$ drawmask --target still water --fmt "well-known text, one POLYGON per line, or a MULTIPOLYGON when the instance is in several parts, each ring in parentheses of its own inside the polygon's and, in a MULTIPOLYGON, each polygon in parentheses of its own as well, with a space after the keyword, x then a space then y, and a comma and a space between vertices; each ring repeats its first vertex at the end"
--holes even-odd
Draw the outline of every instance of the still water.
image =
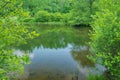
POLYGON ((25 68, 24 72, 25 71, 23 75, 21 75, 20 80, 86 80, 86 79, 89 74, 89 73, 94 75, 95 74, 100 74, 104 71, 104 67, 101 66, 90 61, 87 57, 87 55, 90 55, 89 48, 87 45, 87 43, 89 40, 88 34, 89 30, 90 29, 85 27, 77 28, 76 28, 68 26, 69 27, 65 26, 41 26, 37 25, 35 26, 29 26, 31 27, 30 30, 34 30, 40 34, 40 36, 34 39, 30 40, 28 40, 27 44, 23 45, 20 45, 20 46, 16 48, 15 53, 19 55, 26 53, 28 53, 30 57, 30 61, 31 63, 24 66, 25 68), (96 68, 96 69, 94 68, 95 66, 96 68))

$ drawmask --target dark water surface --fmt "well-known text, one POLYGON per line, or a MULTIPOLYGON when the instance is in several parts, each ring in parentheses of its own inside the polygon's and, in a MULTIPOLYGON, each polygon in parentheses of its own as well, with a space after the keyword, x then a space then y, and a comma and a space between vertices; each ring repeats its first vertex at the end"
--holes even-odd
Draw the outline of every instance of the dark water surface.
POLYGON ((19 45, 21 46, 17 47, 15 53, 20 55, 25 53, 29 53, 31 63, 26 65, 25 66, 25 73, 19 78, 22 80, 86 80, 86 78, 88 75, 89 71, 93 73, 91 74, 100 74, 104 69, 103 67, 97 64, 92 63, 86 56, 90 54, 89 49, 89 48, 86 43, 89 41, 88 32, 89 32, 89 28, 84 27, 80 28, 76 28, 63 26, 58 26, 54 27, 48 26, 42 26, 36 25, 38 26, 31 26, 31 29, 29 30, 34 30, 41 34, 40 35, 40 36, 32 40, 28 40, 28 43, 24 45, 19 45), (95 68, 93 67, 97 67, 97 71, 95 68))

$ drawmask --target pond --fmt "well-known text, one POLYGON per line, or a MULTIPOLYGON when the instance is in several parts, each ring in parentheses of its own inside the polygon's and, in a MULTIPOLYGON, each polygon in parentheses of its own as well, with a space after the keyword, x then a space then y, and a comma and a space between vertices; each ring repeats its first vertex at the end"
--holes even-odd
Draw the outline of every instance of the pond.
POLYGON ((104 71, 104 67, 98 64, 95 64, 87 58, 87 55, 90 55, 89 48, 87 44, 89 40, 89 38, 88 33, 90 28, 85 27, 77 28, 72 27, 68 26, 50 26, 30 25, 30 30, 34 30, 40 34, 40 36, 34 39, 30 40, 27 41, 27 44, 21 45, 18 47, 16 47, 15 52, 16 54, 21 55, 19 54, 29 53, 31 63, 24 66, 25 68, 24 73, 20 78, 20 80, 86 80, 86 79, 89 74, 89 72, 93 74, 100 74, 104 71), (96 68, 96 69, 94 68, 95 66, 96 68))

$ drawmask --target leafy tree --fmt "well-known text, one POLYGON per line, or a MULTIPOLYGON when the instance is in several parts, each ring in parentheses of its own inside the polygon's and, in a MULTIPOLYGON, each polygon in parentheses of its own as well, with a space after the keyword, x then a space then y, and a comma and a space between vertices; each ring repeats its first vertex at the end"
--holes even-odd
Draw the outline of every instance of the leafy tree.
POLYGON ((90 24, 91 20, 92 20, 91 17, 92 14, 96 12, 94 11, 96 11, 94 7, 97 7, 95 6, 94 5, 95 0, 73 0, 73 6, 71 12, 72 16, 71 17, 70 23, 74 24, 75 25, 82 25, 80 24, 86 25, 90 24))
POLYGON ((51 21, 58 22, 62 21, 63 17, 63 15, 61 13, 57 12, 55 13, 51 13, 51 21))
POLYGON ((90 20, 91 13, 90 12, 90 4, 89 0, 74 0, 73 4, 74 2, 74 6, 72 7, 74 7, 72 11, 72 18, 73 24, 77 25, 82 24, 89 24, 90 20))
POLYGON ((66 20, 66 15, 59 12, 51 13, 47 11, 40 11, 42 10, 38 11, 35 15, 35 22, 64 22, 65 18, 66 20))
POLYGON ((97 14, 93 16, 94 22, 93 20, 92 27, 93 29, 91 37, 91 50, 94 54, 95 52, 93 59, 94 57, 94 61, 99 63, 103 65, 107 68, 107 74, 110 74, 112 77, 109 78, 109 80, 119 80, 120 78, 120 69, 119 71, 120 67, 120 14, 119 16, 120 8, 120 1, 118 0, 100 0, 97 2, 99 6, 98 10, 99 11, 95 13, 97 14))
POLYGON ((51 13, 57 12, 64 13, 68 13, 72 8, 71 4, 72 6, 72 0, 23 0, 23 6, 24 10, 29 11, 30 11, 30 12, 32 16, 36 14, 34 13, 38 13, 36 12, 42 10, 43 12, 43 10, 47 11, 51 13))
POLYGON ((48 22, 50 18, 50 14, 46 11, 39 11, 35 14, 35 18, 36 20, 34 21, 39 22, 48 22))
POLYGON ((13 16, 17 15, 21 12, 21 8, 22 2, 21 0, 1 0, 0 3, 0 17, 13 16))
POLYGON ((0 80, 9 80, 11 76, 12 77, 15 77, 17 73, 23 73, 23 65, 29 60, 28 56, 24 55, 23 56, 19 56, 13 53, 12 47, 17 46, 21 43, 26 43, 26 39, 32 38, 34 37, 32 36, 37 34, 34 32, 30 32, 17 21, 17 17, 21 16, 18 14, 22 14, 22 9, 20 7, 22 3, 21 4, 21 0, 1 0, 0 3, 0 80))

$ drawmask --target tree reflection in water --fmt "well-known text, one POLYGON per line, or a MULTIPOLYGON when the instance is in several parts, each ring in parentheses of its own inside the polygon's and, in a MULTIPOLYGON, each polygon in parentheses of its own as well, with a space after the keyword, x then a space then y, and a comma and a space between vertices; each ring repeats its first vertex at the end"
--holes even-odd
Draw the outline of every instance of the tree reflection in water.
POLYGON ((34 30, 41 34, 40 35, 40 36, 32 40, 28 40, 27 43, 28 44, 22 44, 18 47, 15 48, 17 53, 20 52, 22 53, 26 52, 30 54, 31 62, 31 64, 25 66, 26 68, 25 74, 28 75, 29 79, 30 80, 49 80, 47 79, 56 80, 69 80, 74 79, 78 77, 80 79, 85 80, 85 78, 88 72, 88 70, 90 67, 94 67, 94 63, 91 62, 86 56, 90 54, 88 46, 85 44, 89 41, 88 32, 89 29, 84 27, 85 28, 75 28, 68 26, 69 27, 65 26, 58 27, 54 26, 53 27, 45 26, 30 26, 30 30, 34 30))

